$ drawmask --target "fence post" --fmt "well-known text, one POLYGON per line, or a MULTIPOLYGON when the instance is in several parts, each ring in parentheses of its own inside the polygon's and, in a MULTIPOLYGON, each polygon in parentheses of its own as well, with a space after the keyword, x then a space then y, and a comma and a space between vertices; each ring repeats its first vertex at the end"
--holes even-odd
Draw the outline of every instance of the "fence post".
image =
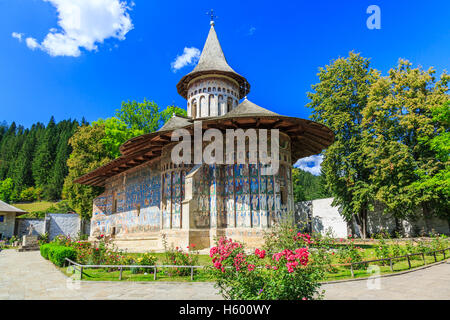
POLYGON ((435 262, 437 262, 436 251, 433 252, 435 262))
POLYGON ((443 250, 444 261, 446 258, 446 254, 445 253, 446 249, 443 250))
POLYGON ((393 267, 392 258, 388 259, 390 260, 390 269, 392 273, 393 271, 393 267))
POLYGON ((82 280, 83 272, 83 268, 81 265, 80 270, 80 280, 82 280))
POLYGON ((426 260, 424 256, 424 253, 421 254, 424 262, 424 265, 426 265, 426 260))
POLYGON ((154 280, 156 280, 156 279, 157 275, 156 277, 157 271, 156 267, 154 267, 154 280))
POLYGON ((122 273, 123 269, 124 268, 120 267, 120 271, 119 280, 122 280, 122 273))
POLYGON ((351 272, 351 277, 353 278, 354 277, 353 264, 352 262, 350 266, 351 272))
POLYGON ((194 273, 193 271, 194 269, 195 268, 191 267, 191 281, 193 281, 194 273))
POLYGON ((411 256, 407 255, 408 265, 409 265, 409 269, 411 269, 411 266, 410 257, 411 256))

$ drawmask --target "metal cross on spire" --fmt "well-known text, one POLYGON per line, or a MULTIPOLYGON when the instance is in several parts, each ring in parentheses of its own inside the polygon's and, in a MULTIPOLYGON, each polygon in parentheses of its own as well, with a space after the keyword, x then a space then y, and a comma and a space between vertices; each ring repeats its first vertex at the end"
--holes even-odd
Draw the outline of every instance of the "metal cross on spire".
POLYGON ((210 22, 211 26, 214 26, 214 21, 217 17, 218 18, 214 13, 214 10, 212 9, 211 8, 210 12, 206 12, 206 14, 210 16, 211 20, 210 22))
POLYGON ((248 90, 248 86, 247 82, 244 82, 243 89, 244 87, 244 95, 245 93, 244 99, 248 100, 247 99, 248 90))

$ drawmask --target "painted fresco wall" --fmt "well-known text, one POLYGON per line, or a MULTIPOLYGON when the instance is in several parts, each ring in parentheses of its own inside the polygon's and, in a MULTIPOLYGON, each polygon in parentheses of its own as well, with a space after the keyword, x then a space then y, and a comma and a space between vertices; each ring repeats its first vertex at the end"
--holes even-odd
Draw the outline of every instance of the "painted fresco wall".
POLYGON ((119 236, 125 236, 129 234, 160 230, 160 224, 161 178, 159 169, 157 165, 142 165, 125 172, 108 180, 103 194, 94 200, 93 211, 93 215, 91 221, 91 235, 108 234, 114 233, 119 236))
POLYGON ((180 229, 182 226, 181 222, 182 214, 182 203, 184 196, 184 183, 187 169, 183 167, 179 167, 175 168, 171 168, 162 174, 163 186, 162 211, 163 227, 165 229, 180 229))
POLYGON ((176 232, 191 229, 206 231, 211 228, 226 229, 227 236, 239 236, 262 237, 262 229, 270 227, 284 214, 293 210, 293 198, 290 157, 290 143, 283 137, 280 146, 280 168, 276 175, 261 175, 262 164, 204 165, 199 166, 187 165, 176 165, 171 162, 171 144, 163 149, 160 163, 150 166, 144 164, 109 179, 106 185, 106 191, 94 201, 93 216, 91 223, 91 235, 114 234, 118 239, 146 232, 165 230, 174 230, 173 237, 179 237, 183 234, 176 232), (186 207, 189 212, 184 213, 182 202, 185 198, 185 182, 188 174, 192 182, 192 194, 188 194, 193 204, 186 207), (182 225, 184 214, 188 216, 187 225, 182 225))

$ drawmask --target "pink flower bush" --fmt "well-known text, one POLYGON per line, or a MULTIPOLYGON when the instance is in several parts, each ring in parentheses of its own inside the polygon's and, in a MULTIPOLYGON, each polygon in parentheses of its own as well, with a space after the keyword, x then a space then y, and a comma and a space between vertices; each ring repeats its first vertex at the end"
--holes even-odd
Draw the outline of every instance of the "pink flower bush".
POLYGON ((266 254, 265 250, 261 250, 257 248, 255 250, 255 255, 259 257, 260 259, 264 259, 264 258, 266 254))
POLYGON ((305 248, 299 248, 294 251, 294 252, 288 249, 283 250, 282 252, 276 253, 273 255, 272 260, 274 260, 278 262, 284 258, 287 262, 285 264, 287 268, 289 273, 295 272, 294 271, 294 269, 301 265, 302 266, 307 266, 308 262, 309 254, 308 250, 305 248))
POLYGON ((219 240, 217 246, 211 248, 209 254, 212 261, 211 273, 215 276, 217 284, 225 298, 234 299, 291 299, 295 296, 297 300, 303 297, 313 298, 316 290, 317 271, 309 266, 310 260, 310 253, 306 244, 313 242, 308 234, 298 234, 300 242, 290 237, 292 244, 302 246, 293 250, 285 249, 270 256, 267 255, 265 250, 257 248, 252 254, 245 251, 243 245, 230 239, 223 238, 219 240), (291 286, 294 282, 297 286, 291 286))
POLYGON ((294 235, 294 240, 296 241, 303 240, 306 244, 310 244, 312 243, 311 236, 308 234, 303 234, 299 232, 295 237, 294 235))

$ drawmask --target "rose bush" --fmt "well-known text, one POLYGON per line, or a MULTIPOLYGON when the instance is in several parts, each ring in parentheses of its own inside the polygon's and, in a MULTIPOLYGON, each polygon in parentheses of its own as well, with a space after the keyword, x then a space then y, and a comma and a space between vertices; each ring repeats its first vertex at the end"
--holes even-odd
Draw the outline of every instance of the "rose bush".
MULTIPOLYGON (((262 299, 277 300, 308 299, 321 298, 318 281, 321 276, 321 272, 311 264, 308 246, 300 246, 292 250, 287 249, 268 255, 266 251, 258 249, 251 253, 246 253, 244 245, 231 239, 221 238, 215 247, 210 248, 210 255, 212 262, 211 272, 216 279, 216 286, 226 299, 234 299, 257 300, 262 299)), ((302 244, 310 242, 310 235, 299 235, 302 244)), ((295 242, 299 239, 290 238, 295 242)))

